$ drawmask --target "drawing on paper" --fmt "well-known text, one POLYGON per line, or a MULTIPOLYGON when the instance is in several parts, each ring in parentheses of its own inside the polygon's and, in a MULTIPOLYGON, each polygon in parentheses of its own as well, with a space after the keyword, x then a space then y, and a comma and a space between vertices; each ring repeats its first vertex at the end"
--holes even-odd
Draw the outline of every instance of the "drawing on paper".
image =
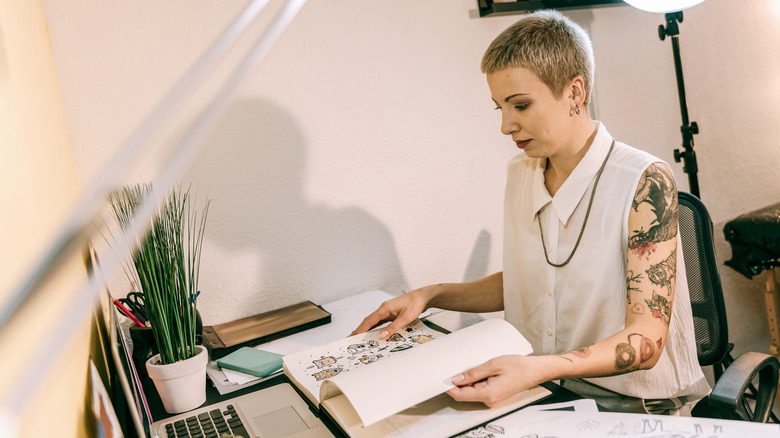
POLYGON ((375 362, 381 358, 384 357, 380 354, 378 355, 363 355, 363 356, 359 358, 359 362, 366 365, 375 362))
POLYGON ((320 381, 334 377, 342 372, 343 368, 340 366, 336 368, 327 369, 316 373, 312 375, 316 380, 316 381, 320 381))
POLYGON ((336 363, 336 358, 332 356, 323 356, 319 359, 313 360, 314 366, 315 364, 317 368, 321 369, 334 364, 336 363))
POLYGON ((417 347, 442 335, 424 325, 421 321, 417 320, 397 333, 390 336, 385 340, 379 340, 378 330, 361 335, 340 340, 323 347, 317 347, 301 354, 296 354, 294 359, 286 358, 286 366, 292 369, 306 370, 304 375, 311 376, 311 380, 301 383, 305 385, 311 385, 310 392, 318 393, 320 383, 325 380, 361 367, 373 364, 395 354, 417 347))
POLYGON ((412 348, 412 346, 408 344, 404 344, 397 346, 389 351, 392 352, 390 353, 395 352, 402 351, 407 349, 412 348))
POLYGON ((503 427, 499 425, 495 424, 487 424, 487 425, 479 427, 459 436, 458 438, 496 438, 500 435, 504 435, 505 431, 503 427))
POLYGON ((422 334, 420 335, 414 336, 410 338, 412 341, 417 343, 422 344, 426 343, 434 339, 431 335, 426 334, 422 334))
POLYGON ((349 345, 347 349, 348 352, 353 355, 369 350, 369 349, 378 347, 378 342, 373 340, 365 343, 349 345))
POLYGON ((591 431, 595 431, 599 430, 600 424, 597 420, 589 419, 579 424, 576 427, 578 431, 582 433, 591 431))

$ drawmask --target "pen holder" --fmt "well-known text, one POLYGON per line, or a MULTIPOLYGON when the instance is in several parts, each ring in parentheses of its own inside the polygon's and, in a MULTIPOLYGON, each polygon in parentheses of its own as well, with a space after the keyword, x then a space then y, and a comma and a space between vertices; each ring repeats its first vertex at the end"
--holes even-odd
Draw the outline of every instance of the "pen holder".
POLYGON ((132 360, 139 375, 143 380, 148 376, 145 365, 146 361, 158 352, 152 329, 148 327, 141 327, 134 323, 129 328, 132 345, 132 360))

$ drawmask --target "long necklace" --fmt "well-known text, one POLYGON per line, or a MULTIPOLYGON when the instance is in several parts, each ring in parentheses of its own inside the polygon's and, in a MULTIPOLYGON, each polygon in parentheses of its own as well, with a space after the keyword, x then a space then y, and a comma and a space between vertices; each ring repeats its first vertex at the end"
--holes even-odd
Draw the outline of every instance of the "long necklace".
POLYGON ((537 215, 541 239, 542 244, 546 261, 550 265, 557 268, 567 265, 571 260, 579 245, 584 232, 585 226, 586 226, 594 197, 600 178, 609 157, 610 156, 615 144, 615 139, 613 138, 609 151, 597 173, 592 192, 589 201, 583 224, 573 250, 565 261, 559 265, 551 262, 548 256, 543 233, 541 219, 541 214, 537 215))

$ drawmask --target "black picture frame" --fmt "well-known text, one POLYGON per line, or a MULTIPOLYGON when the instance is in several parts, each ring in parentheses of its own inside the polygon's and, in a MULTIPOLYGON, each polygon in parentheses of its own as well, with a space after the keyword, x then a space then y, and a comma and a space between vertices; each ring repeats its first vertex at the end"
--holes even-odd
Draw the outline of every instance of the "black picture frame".
POLYGON ((623 5, 626 3, 622 0, 516 0, 512 2, 495 2, 492 0, 477 0, 479 15, 481 17, 489 16, 517 14, 540 9, 560 9, 558 10, 587 8, 599 6, 606 6, 623 5))

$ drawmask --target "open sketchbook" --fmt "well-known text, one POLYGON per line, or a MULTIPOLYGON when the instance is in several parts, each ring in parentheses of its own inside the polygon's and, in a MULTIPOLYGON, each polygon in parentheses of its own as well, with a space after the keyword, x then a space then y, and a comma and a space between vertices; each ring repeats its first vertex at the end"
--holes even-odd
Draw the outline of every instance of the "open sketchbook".
POLYGON ((445 392, 452 388, 451 377, 497 356, 509 354, 529 354, 532 350, 530 344, 513 326, 501 319, 490 319, 447 335, 430 329, 418 320, 382 342, 378 337, 378 330, 354 336, 284 357, 284 372, 295 386, 315 405, 328 415, 351 437, 395 436, 400 437, 438 437, 456 434, 535 401, 550 395, 548 390, 538 387, 517 394, 498 407, 488 408, 480 403, 455 402, 445 392))

